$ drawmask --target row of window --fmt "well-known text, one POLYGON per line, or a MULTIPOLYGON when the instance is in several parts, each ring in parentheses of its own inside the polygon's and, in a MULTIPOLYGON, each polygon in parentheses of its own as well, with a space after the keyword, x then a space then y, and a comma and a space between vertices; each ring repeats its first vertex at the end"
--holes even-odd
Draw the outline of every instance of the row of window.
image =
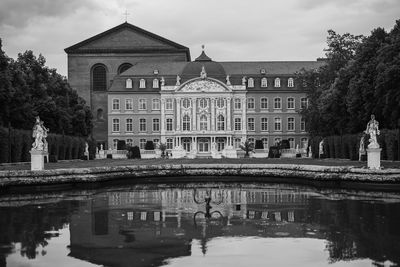
MULTIPOLYGON (((273 101, 273 109, 282 109, 282 97, 275 97, 273 101)), ((287 104, 286 109, 295 109, 295 98, 288 96, 286 104, 287 104)), ((138 99, 138 110, 147 110, 147 99, 138 99)), ((160 103, 160 99, 152 99, 152 110, 160 110, 161 105, 160 103)), ((262 97, 260 100, 260 109, 268 109, 268 98, 262 97)), ((116 99, 112 99, 112 110, 120 110, 120 99, 114 98, 116 99)), ((255 109, 255 98, 247 98, 247 109, 255 109)), ((133 110, 133 99, 125 99, 125 110, 133 110)), ((238 110, 242 110, 242 103, 241 99, 236 98, 234 101, 234 109, 238 110)), ((166 99, 165 110, 173 110, 173 99, 166 99)), ((218 98, 215 105, 219 108, 225 108, 225 102, 223 98, 218 98)), ((304 97, 300 99, 300 106, 302 109, 308 107, 308 99, 304 97)), ((191 103, 190 99, 184 98, 182 104, 183 108, 191 108, 191 103)), ((199 99, 199 105, 202 109, 208 107, 208 103, 207 99, 199 99)))
MULTIPOLYGON (((199 131, 205 131, 209 130, 209 126, 208 119, 206 115, 201 115, 199 122, 199 131)), ((184 115, 182 121, 182 131, 191 131, 191 119, 188 115, 184 115)), ((226 130, 225 125, 225 118, 222 114, 217 117, 216 131, 222 131, 226 130)), ((282 132, 282 118, 276 117, 274 120, 274 131, 282 132)), ((156 118, 152 118, 152 132, 160 132, 160 119, 156 118)), ((287 120, 287 131, 295 131, 295 118, 290 116, 287 120)), ((112 121, 112 132, 120 132, 120 119, 115 117, 112 121)), ((133 132, 133 119, 128 117, 125 121, 125 132, 133 132)), ((147 122, 145 118, 139 118, 139 132, 147 132, 147 122)), ((247 131, 255 131, 255 118, 249 117, 247 120, 247 131)), ((269 131, 268 122, 268 118, 262 117, 260 120, 261 131, 269 131)), ((242 118, 234 118, 234 131, 242 131, 242 118)), ((173 131, 173 118, 166 118, 165 125, 166 131, 173 131)), ((302 118, 300 122, 300 131, 305 131, 305 120, 302 118)))

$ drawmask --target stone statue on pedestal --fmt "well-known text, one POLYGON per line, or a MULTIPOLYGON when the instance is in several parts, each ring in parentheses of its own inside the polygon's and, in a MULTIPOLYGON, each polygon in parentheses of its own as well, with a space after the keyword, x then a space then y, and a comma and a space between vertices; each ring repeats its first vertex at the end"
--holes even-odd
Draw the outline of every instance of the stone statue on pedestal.
POLYGON ((35 139, 34 143, 32 145, 32 150, 45 151, 47 152, 48 148, 48 146, 47 142, 45 138, 47 137, 47 132, 50 130, 43 125, 43 121, 41 121, 39 115, 38 117, 37 115, 35 124, 33 128, 33 132, 32 137, 36 138, 35 139))
POLYGON ((226 78, 226 83, 229 87, 231 84, 230 79, 230 75, 227 75, 226 78))
POLYGON ((324 155, 324 140, 322 139, 319 144, 319 158, 322 158, 324 155))
POLYGON ((365 133, 370 135, 369 143, 368 148, 379 148, 379 145, 377 141, 377 135, 380 135, 379 126, 379 125, 378 121, 375 120, 375 116, 373 115, 371 115, 371 120, 368 122, 367 127, 365 131, 365 133))
POLYGON ((180 81, 181 79, 179 75, 177 75, 176 78, 176 86, 179 86, 180 85, 180 81))

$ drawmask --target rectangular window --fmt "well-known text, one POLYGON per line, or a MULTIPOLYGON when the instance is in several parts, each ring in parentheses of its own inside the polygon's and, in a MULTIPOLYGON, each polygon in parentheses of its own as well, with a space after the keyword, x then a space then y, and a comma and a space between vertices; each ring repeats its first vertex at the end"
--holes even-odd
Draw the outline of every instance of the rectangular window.
POLYGON ((282 105, 281 107, 281 98, 275 98, 274 101, 274 109, 281 109, 282 105))
POLYGON ((166 110, 173 110, 173 99, 166 99, 166 110))
POLYGON ((167 149, 173 149, 173 139, 172 138, 168 138, 167 137, 166 142, 167 149))
POLYGON ((160 110, 160 100, 158 99, 153 99, 152 102, 152 110, 160 110))
POLYGON ((153 140, 154 145, 157 149, 159 145, 159 139, 153 139, 153 140))
POLYGON ((301 109, 305 109, 308 108, 308 99, 303 97, 303 98, 300 99, 300 103, 301 109))
POLYGON ((133 110, 133 99, 125 99, 125 110, 133 110))
POLYGON ((281 122, 281 118, 275 118, 274 129, 276 131, 282 131, 281 122))
POLYGON ((126 145, 132 147, 133 145, 133 140, 131 139, 127 139, 126 141, 126 145))
POLYGON ((133 119, 129 118, 127 119, 126 120, 126 132, 133 132, 133 119))
POLYGON ((117 145, 119 140, 117 139, 113 139, 113 149, 117 150, 117 145))
POLYGON ((241 99, 236 98, 235 100, 234 98, 234 109, 236 110, 240 110, 241 108, 241 99))
POLYGON ((292 117, 288 118, 287 119, 287 130, 290 131, 294 131, 295 129, 295 119, 292 117))
POLYGON ((146 119, 143 118, 139 120, 139 131, 141 132, 145 132, 146 130, 146 119))
POLYGON ((248 98, 247 101, 247 108, 250 109, 255 109, 255 99, 253 98, 248 98))
POLYGON ((261 131, 268 131, 268 118, 261 118, 261 131))
POLYGON ((139 141, 139 145, 140 149, 144 149, 145 147, 145 145, 147 141, 146 139, 140 139, 139 141))
POLYGON ((112 110, 119 110, 120 108, 120 100, 118 99, 113 99, 112 102, 112 110))
POLYGON ((158 118, 154 118, 153 121, 153 132, 159 132, 160 130, 160 120, 158 118))
POLYGON ((248 119, 247 127, 249 131, 255 131, 255 118, 248 118, 247 121, 248 119))
POLYGON ((262 139, 263 147, 264 149, 268 149, 268 138, 262 138, 261 141, 262 139))
POLYGON ((295 103, 294 98, 290 97, 291 98, 287 98, 287 109, 295 109, 295 103))
POLYGON ((241 118, 235 118, 234 121, 234 127, 235 131, 240 131, 242 129, 241 122, 241 118))
POLYGON ((303 118, 301 118, 300 130, 304 132, 305 131, 306 131, 305 119, 303 118))
POLYGON ((120 123, 119 119, 115 118, 114 120, 113 118, 113 132, 119 132, 120 130, 120 123))
POLYGON ((268 109, 268 98, 263 97, 262 99, 261 97, 260 103, 261 109, 268 109))
POLYGON ((240 148, 241 143, 241 139, 239 138, 235 138, 234 141, 234 146, 236 149, 240 148))
POLYGON ((139 99, 139 110, 146 110, 147 108, 147 103, 146 99, 139 99))
POLYGON ((173 119, 171 118, 167 118, 166 121, 166 131, 173 131, 173 119))

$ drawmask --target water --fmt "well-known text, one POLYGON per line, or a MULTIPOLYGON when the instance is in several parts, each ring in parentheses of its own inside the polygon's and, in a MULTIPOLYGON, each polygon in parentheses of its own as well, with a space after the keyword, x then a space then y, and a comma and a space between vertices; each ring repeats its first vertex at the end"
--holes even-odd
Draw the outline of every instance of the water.
POLYGON ((398 266, 400 262, 400 193, 360 192, 337 190, 319 190, 309 187, 273 184, 183 184, 179 185, 135 185, 89 190, 81 190, 35 194, 0 195, 0 266, 42 267, 51 266, 186 266, 250 266, 398 266))

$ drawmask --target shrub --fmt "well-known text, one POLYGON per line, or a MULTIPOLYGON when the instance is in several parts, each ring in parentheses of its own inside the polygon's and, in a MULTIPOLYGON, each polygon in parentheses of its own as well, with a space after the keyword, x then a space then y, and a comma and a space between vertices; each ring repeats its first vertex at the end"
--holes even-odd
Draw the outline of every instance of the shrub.
POLYGON ((263 140, 256 140, 255 143, 255 149, 264 149, 264 145, 262 141, 263 140))
POLYGON ((9 156, 10 146, 8 129, 6 128, 0 128, 0 163, 10 162, 9 161, 9 156))
POLYGON ((153 141, 150 140, 146 142, 145 146, 145 150, 154 150, 155 146, 154 148, 154 144, 153 141))
POLYGON ((118 140, 117 145, 117 150, 126 150, 126 144, 125 140, 118 140))
POLYGON ((135 159, 140 159, 141 157, 140 148, 138 146, 134 146, 132 149, 132 158, 135 159))

